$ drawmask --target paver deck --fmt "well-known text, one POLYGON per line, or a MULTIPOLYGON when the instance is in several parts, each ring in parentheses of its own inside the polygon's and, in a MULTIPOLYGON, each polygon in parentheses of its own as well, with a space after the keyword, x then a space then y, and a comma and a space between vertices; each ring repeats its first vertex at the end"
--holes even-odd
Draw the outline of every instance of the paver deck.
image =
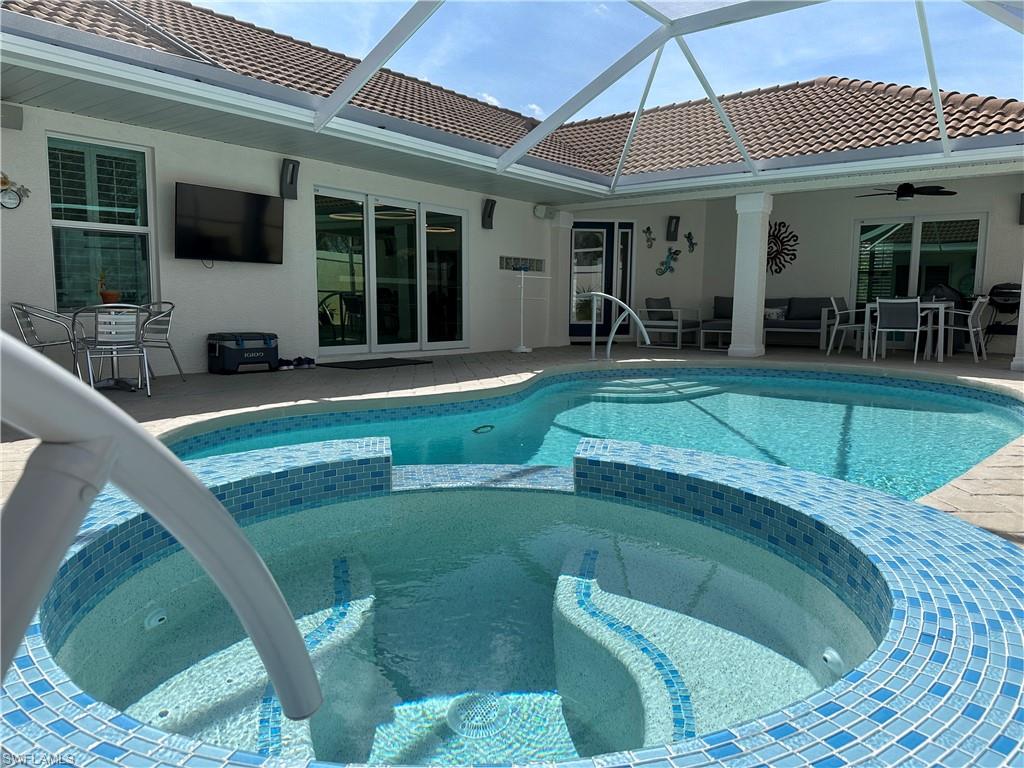
MULTIPOLYGON (((270 374, 257 372, 227 376, 192 373, 184 383, 176 375, 155 378, 151 399, 140 393, 110 391, 109 398, 156 435, 212 418, 272 410, 297 405, 312 407, 335 404, 339 407, 371 407, 385 401, 388 406, 442 399, 457 393, 492 391, 522 386, 544 373, 663 364, 780 367, 926 379, 986 388, 1024 399, 1024 375, 1009 370, 1009 359, 998 355, 975 365, 968 356, 959 355, 942 363, 913 361, 897 353, 884 362, 865 361, 852 352, 826 357, 816 349, 770 348, 765 357, 753 359, 731 358, 721 353, 666 349, 640 349, 618 344, 611 360, 590 361, 588 346, 547 347, 524 355, 502 352, 432 356, 432 364, 363 370, 325 368, 303 369, 270 374)), ((1024 438, 1019 438, 957 478, 920 500, 1024 545, 1024 438)), ((35 442, 6 434, 0 453, 0 499, 7 499, 35 442)))

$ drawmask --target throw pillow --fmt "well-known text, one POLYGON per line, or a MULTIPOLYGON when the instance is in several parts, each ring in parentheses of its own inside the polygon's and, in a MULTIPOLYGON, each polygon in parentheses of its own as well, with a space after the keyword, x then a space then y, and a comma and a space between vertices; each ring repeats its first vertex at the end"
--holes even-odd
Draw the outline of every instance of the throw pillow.
POLYGON ((765 307, 764 312, 764 319, 769 320, 784 320, 786 315, 786 307, 765 307))

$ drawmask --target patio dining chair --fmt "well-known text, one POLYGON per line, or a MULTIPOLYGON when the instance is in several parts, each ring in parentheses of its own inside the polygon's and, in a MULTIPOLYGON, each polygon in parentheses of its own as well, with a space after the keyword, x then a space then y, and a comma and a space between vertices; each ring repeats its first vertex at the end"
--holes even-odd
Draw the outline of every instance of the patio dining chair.
POLYGON ((885 356, 884 338, 890 333, 902 333, 914 336, 914 365, 917 361, 919 336, 922 330, 927 330, 930 343, 931 330, 927 318, 931 315, 930 311, 921 311, 920 298, 898 299, 886 299, 878 298, 877 303, 877 311, 872 358, 875 362, 881 337, 883 345, 883 360, 885 356))
MULTIPOLYGON (((971 349, 975 363, 979 362, 979 349, 983 360, 987 360, 987 355, 984 336, 985 330, 982 320, 982 316, 989 303, 989 296, 977 296, 970 310, 947 310, 948 321, 945 330, 951 341, 956 333, 966 333, 971 349), (958 318, 963 318, 963 324, 957 324, 958 318)), ((952 356, 952 344, 948 353, 952 356)))
POLYGON ((72 318, 49 309, 20 302, 12 302, 10 306, 20 333, 25 344, 45 354, 45 349, 53 347, 68 347, 72 360, 72 369, 81 377, 81 371, 75 348, 75 337, 72 318), (47 339, 40 337, 35 321, 59 327, 65 338, 47 339))
POLYGON ((837 334, 841 333, 837 354, 842 351, 848 330, 854 332, 855 349, 857 345, 857 339, 863 331, 863 320, 857 321, 857 314, 865 310, 849 309, 845 297, 838 297, 830 297, 835 318, 835 323, 833 327, 827 349, 826 356, 830 356, 837 334))
MULTIPOLYGON (((142 345, 148 349, 165 349, 169 351, 183 382, 186 380, 181 366, 174 349, 169 339, 172 317, 175 306, 171 301, 158 301, 143 305, 139 308, 148 314, 148 318, 142 323, 142 345)), ((151 376, 155 375, 150 366, 149 371, 151 376)))
POLYGON ((138 362, 138 388, 142 388, 144 379, 147 396, 151 396, 148 360, 146 348, 143 343, 143 324, 147 314, 140 306, 126 304, 104 304, 81 308, 74 313, 73 319, 76 332, 75 348, 80 353, 84 353, 90 386, 95 388, 97 377, 102 375, 104 360, 111 360, 112 379, 116 382, 118 378, 118 364, 121 358, 136 358, 138 362), (87 321, 91 318, 92 335, 86 333, 87 321), (94 371, 93 360, 99 360, 99 371, 94 371))

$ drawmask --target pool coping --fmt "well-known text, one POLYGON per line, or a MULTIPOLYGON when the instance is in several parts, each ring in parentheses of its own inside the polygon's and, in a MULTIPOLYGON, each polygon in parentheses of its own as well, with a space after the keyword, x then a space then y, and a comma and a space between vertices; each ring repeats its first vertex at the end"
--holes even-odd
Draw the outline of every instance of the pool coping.
MULTIPOLYGON (((563 768, 610 768, 615 765, 678 768, 729 761, 831 767, 860 763, 892 763, 1009 765, 1023 756, 1024 708, 1019 704, 1024 664, 1024 553, 1008 542, 935 510, 845 482, 782 467, 692 451, 586 439, 577 452, 575 475, 592 465, 612 479, 589 482, 587 493, 629 505, 665 509, 673 489, 695 479, 735 489, 742 499, 768 499, 837 532, 868 556, 884 577, 892 595, 892 617, 880 646, 867 661, 834 685, 763 718, 675 744, 560 763, 563 768), (645 477, 626 488, 621 479, 637 473, 645 477), (639 493, 649 484, 657 493, 639 493)), ((5 683, 2 714, 6 750, 16 755, 37 752, 76 758, 76 764, 154 766, 169 762, 201 768, 285 763, 164 733, 134 720, 80 691, 49 656, 37 621, 30 628, 5 683)), ((522 476, 522 466, 451 465, 439 468, 437 484, 430 483, 430 467, 424 465, 391 486, 391 493, 423 491, 435 488, 490 488, 508 474, 518 488, 565 493, 565 470, 522 476)), ((87 525, 107 531, 112 519, 99 516, 87 525)), ((138 514, 121 510, 123 520, 138 514)))

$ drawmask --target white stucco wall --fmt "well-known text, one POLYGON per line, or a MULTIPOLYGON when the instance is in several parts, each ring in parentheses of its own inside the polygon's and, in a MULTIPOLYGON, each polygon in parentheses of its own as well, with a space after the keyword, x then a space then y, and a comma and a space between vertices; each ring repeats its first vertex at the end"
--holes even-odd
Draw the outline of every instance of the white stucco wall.
MULTIPOLYGON (((945 185, 959 192, 955 197, 923 197, 897 202, 891 197, 856 198, 871 190, 863 187, 778 195, 774 197, 771 221, 785 220, 799 236, 798 258, 779 275, 767 275, 766 297, 850 295, 852 290, 855 221, 921 215, 986 214, 987 226, 981 284, 983 291, 1000 282, 1019 282, 1024 258, 1024 228, 1018 222, 1021 195, 1024 191, 1024 176, 1010 174, 984 178, 952 180, 945 185)), ((707 201, 707 245, 703 275, 703 297, 708 311, 714 295, 733 295, 735 248, 735 202, 733 197, 707 201)), ((996 337, 989 351, 1011 352, 1014 341, 1012 337, 996 337)))
MULTIPOLYGON (((277 195, 281 155, 175 134, 34 108, 25 108, 22 130, 3 130, 0 139, 4 170, 15 182, 30 187, 32 194, 17 210, 0 212, 0 294, 3 329, 16 331, 7 305, 12 299, 53 308, 55 297, 46 143, 48 133, 146 148, 151 152, 150 194, 154 204, 154 297, 175 302, 177 307, 172 338, 186 372, 206 370, 204 338, 208 332, 227 330, 259 330, 279 333, 282 357, 318 356, 313 214, 313 189, 316 185, 465 209, 466 243, 464 262, 469 278, 468 340, 473 351, 509 348, 518 343, 518 284, 513 273, 498 270, 499 255, 548 258, 553 241, 551 221, 534 218, 531 203, 498 198, 493 231, 480 226, 481 194, 297 157, 301 161, 299 200, 285 202, 285 245, 283 266, 217 262, 211 271, 198 261, 174 259, 173 233, 175 181, 277 195)), ((550 344, 549 280, 530 284, 531 311, 527 313, 527 343, 537 346, 550 344)), ((166 353, 156 352, 154 366, 158 374, 174 370, 166 353)))

